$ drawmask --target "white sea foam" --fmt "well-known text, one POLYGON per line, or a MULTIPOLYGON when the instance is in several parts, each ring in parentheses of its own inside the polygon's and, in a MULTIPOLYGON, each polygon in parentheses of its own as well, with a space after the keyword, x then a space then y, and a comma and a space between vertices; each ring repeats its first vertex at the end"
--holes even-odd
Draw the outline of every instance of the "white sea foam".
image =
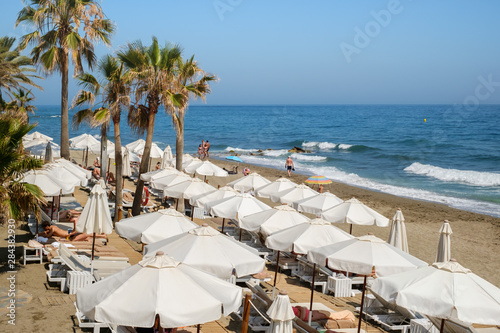
POLYGON ((288 154, 288 150, 286 149, 280 149, 278 150, 267 150, 263 151, 263 154, 266 156, 276 157, 288 154))
POLYGON ((354 145, 344 144, 339 144, 337 147, 337 148, 342 150, 346 150, 352 147, 354 145))
POLYGON ((312 155, 304 154, 294 153, 290 155, 292 158, 293 159, 301 161, 315 162, 326 161, 328 157, 312 155))
POLYGON ((302 145, 303 147, 308 148, 317 146, 320 143, 318 142, 310 141, 312 142, 303 142, 302 145))
POLYGON ((257 149, 249 149, 237 148, 228 146, 225 150, 226 151, 231 152, 229 151, 242 152, 248 153, 252 152, 256 152, 259 150, 257 149))
POLYGON ((482 172, 468 170, 448 169, 419 163, 415 162, 403 170, 406 172, 429 177, 448 182, 463 183, 476 186, 500 186, 500 173, 482 172))
POLYGON ((337 146, 335 143, 325 142, 318 142, 312 141, 310 142, 304 142, 302 143, 302 147, 307 148, 312 148, 316 147, 319 149, 324 150, 328 150, 333 149, 337 146))

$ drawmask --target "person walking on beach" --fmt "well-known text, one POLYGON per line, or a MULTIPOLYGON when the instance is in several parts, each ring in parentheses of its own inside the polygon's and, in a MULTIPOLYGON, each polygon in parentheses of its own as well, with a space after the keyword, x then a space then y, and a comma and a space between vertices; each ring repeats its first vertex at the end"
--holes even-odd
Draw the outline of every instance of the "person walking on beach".
POLYGON ((285 168, 286 168, 288 173, 288 177, 291 177, 291 173, 292 169, 294 172, 294 164, 292 159, 289 155, 285 163, 285 168))
POLYGON ((207 157, 207 159, 209 158, 209 154, 210 144, 208 140, 205 143, 204 147, 205 157, 207 157))
POLYGON ((202 140, 202 144, 201 145, 202 149, 202 153, 200 159, 204 159, 206 155, 205 150, 205 140, 202 140))

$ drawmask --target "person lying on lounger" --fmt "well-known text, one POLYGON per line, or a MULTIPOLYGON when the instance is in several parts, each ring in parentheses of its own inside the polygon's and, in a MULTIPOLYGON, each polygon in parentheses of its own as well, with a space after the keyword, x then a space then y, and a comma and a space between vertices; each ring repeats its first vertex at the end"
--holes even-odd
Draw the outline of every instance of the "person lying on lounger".
MULTIPOLYGON (((72 232, 66 231, 60 228, 45 221, 42 225, 44 232, 39 234, 39 236, 49 238, 53 236, 64 238, 71 241, 86 241, 94 237, 91 234, 79 233, 74 230, 72 232)), ((107 236, 104 234, 96 234, 95 237, 98 238, 104 238, 108 240, 107 236)))

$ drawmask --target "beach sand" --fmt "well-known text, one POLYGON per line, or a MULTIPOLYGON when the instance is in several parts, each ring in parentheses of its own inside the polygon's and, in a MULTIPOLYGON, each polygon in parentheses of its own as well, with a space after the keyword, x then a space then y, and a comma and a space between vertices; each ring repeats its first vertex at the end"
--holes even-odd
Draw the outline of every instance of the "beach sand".
MULTIPOLYGON (((481 277, 500 287, 500 262, 497 258, 497 254, 500 249, 500 219, 488 216, 451 208, 440 204, 402 198, 334 182, 324 188, 345 200, 355 197, 385 216, 391 218, 399 206, 404 212, 410 253, 423 260, 430 263, 434 261, 437 249, 440 228, 444 219, 449 220, 453 231, 451 237, 452 257, 481 277)), ((16 326, 8 325, 6 313, 6 295, 9 285, 7 278, 10 276, 7 265, 7 242, 3 241, 0 249, 1 268, 0 279, 1 304, 0 313, 0 331, 7 332, 34 331, 39 332, 70 332, 75 330, 74 306, 69 295, 61 293, 57 287, 48 284, 46 278, 47 262, 42 265, 30 262, 26 267, 18 264, 15 284, 18 301, 16 313, 16 326), (52 304, 47 304, 48 299, 52 304)), ((246 166, 272 181, 287 174, 285 169, 279 170, 239 163, 239 175, 231 175, 226 178, 208 177, 209 183, 214 186, 223 185, 242 176, 241 170, 246 166)), ((16 256, 18 261, 22 256, 22 245, 27 243, 31 236, 22 222, 18 222, 16 230, 16 256)), ((384 240, 388 239, 389 229, 369 226, 353 226, 353 235, 359 236, 370 232, 384 240)), ((83 205, 88 197, 88 192, 78 189, 74 192, 76 199, 83 205)), ((211 159, 216 164, 230 170, 237 163, 211 159)), ((308 177, 294 173, 290 180, 300 184, 308 177)), ((6 224, 0 227, 0 239, 7 240, 8 228, 6 224)), ((72 157, 81 162, 81 152, 72 152, 72 157)), ((335 226, 349 232, 349 225, 340 224, 335 226)), ((134 190, 133 184, 127 180, 126 187, 134 190)), ((93 161, 95 156, 90 155, 89 161, 93 161)), ((273 206, 278 204, 263 200, 273 206)), ((239 326, 229 319, 233 326, 239 326)), ((153 160, 153 167, 157 161, 153 160)), ((227 331, 233 331, 230 327, 227 331)))

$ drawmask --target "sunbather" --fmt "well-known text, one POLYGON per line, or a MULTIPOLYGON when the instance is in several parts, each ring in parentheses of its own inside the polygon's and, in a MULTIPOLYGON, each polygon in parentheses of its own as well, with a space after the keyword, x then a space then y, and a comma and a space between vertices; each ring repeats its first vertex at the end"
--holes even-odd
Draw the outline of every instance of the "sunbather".
MULTIPOLYGON (((45 232, 38 234, 43 237, 49 238, 53 236, 64 238, 71 241, 86 241, 93 237, 91 234, 79 233, 74 230, 70 232, 62 229, 45 221, 41 224, 45 232)), ((96 234, 95 237, 98 238, 105 238, 107 242, 108 238, 106 234, 96 234)))

